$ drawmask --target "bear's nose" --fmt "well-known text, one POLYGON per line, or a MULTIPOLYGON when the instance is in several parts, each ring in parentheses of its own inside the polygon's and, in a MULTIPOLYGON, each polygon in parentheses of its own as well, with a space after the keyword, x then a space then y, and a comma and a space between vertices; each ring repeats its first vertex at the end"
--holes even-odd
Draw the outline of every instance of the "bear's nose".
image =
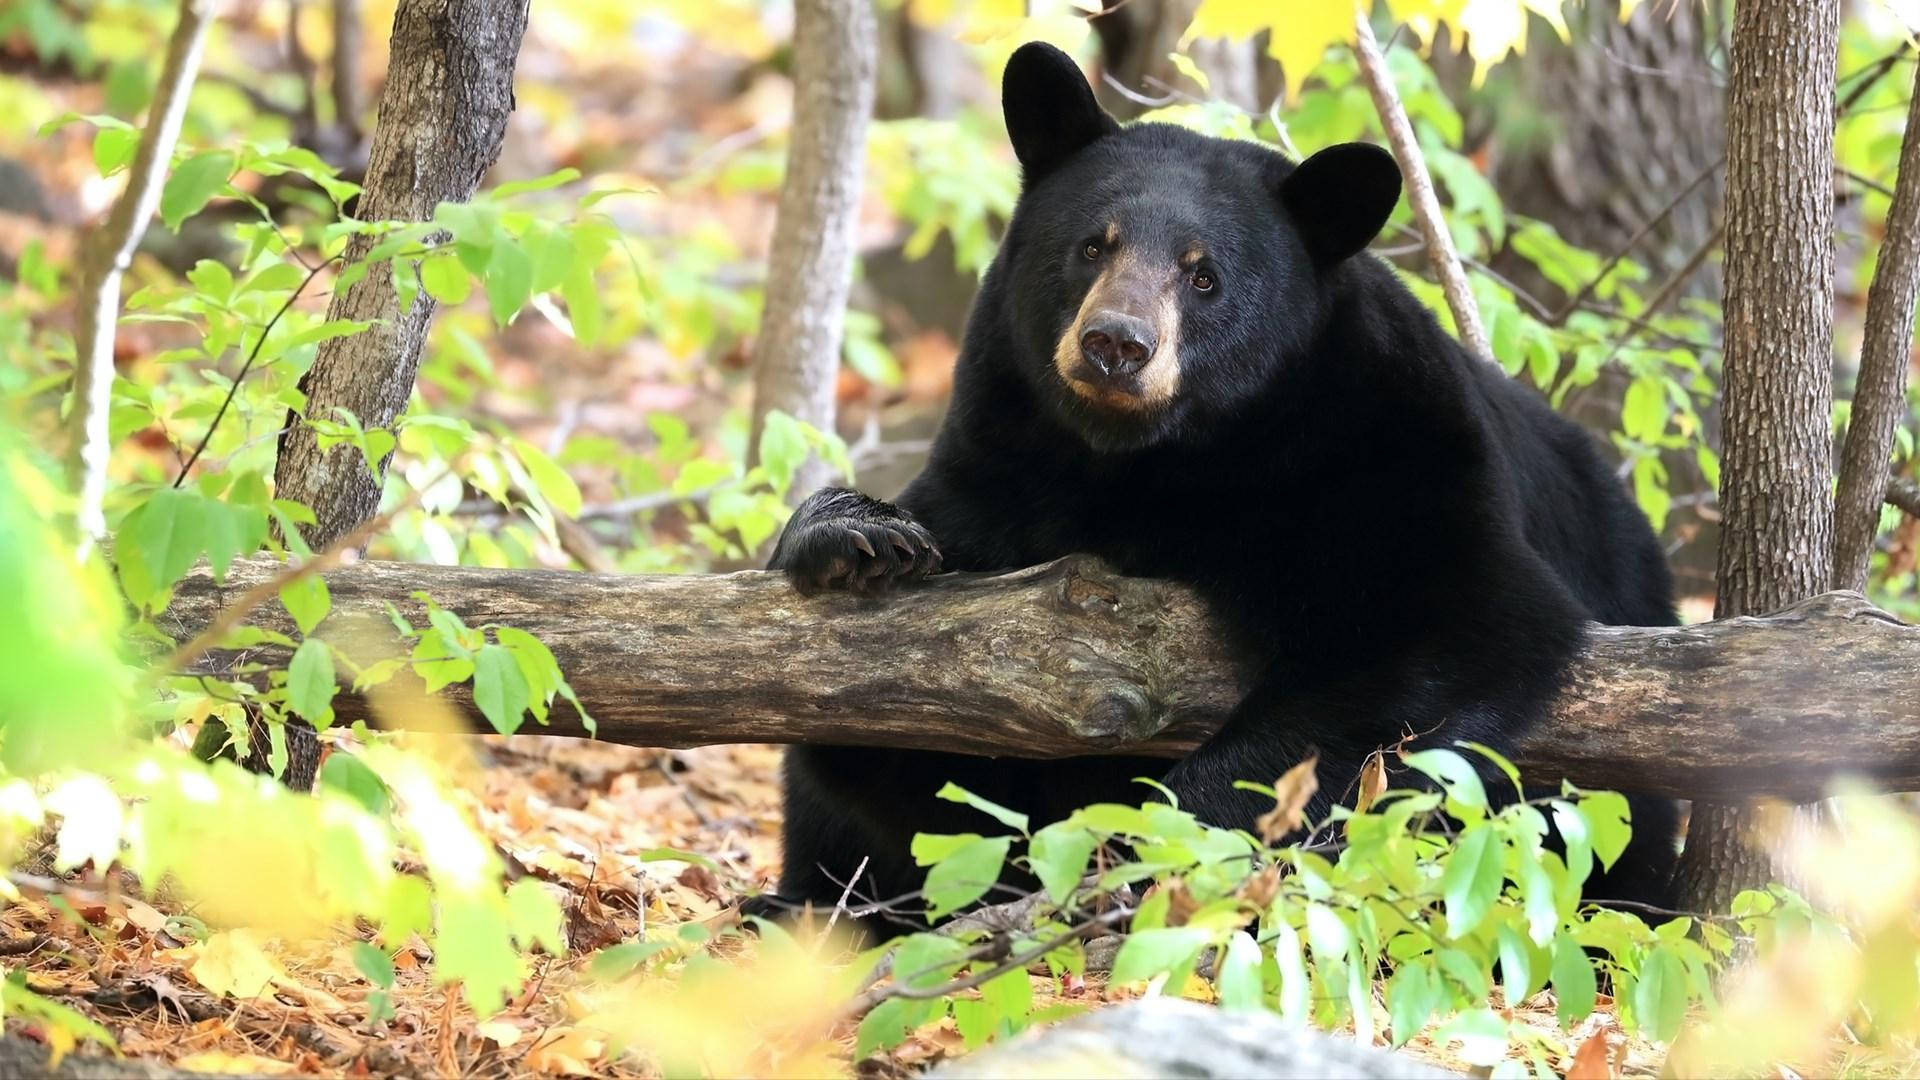
POLYGON ((1086 361, 1098 371, 1110 377, 1125 377, 1139 371, 1153 354, 1156 344, 1154 330, 1145 320, 1117 312, 1101 311, 1090 318, 1081 339, 1082 354, 1086 361))

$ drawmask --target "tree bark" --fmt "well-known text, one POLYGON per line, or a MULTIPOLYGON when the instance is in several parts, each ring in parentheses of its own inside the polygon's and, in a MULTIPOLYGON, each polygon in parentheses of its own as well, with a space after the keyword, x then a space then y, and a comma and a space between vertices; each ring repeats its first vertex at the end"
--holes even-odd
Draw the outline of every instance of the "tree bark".
POLYGON ((70 475, 77 497, 77 522, 84 554, 106 530, 103 507, 112 446, 109 435, 111 388, 116 371, 113 358, 122 281, 159 202, 203 52, 215 0, 182 0, 176 26, 170 39, 149 116, 128 171, 128 185, 101 228, 87 237, 82 258, 75 329, 75 364, 70 475))
MULTIPOLYGON (((1834 265, 1832 168, 1839 0, 1761 0, 1736 6, 1728 103, 1722 485, 1723 530, 1717 572, 1717 618, 1774 610, 1825 590, 1832 579, 1833 519, 1831 428, 1832 307, 1834 265)), ((1773 876, 1769 859, 1747 841, 1747 813, 1736 807, 1695 804, 1677 879, 1682 907, 1721 911, 1737 891, 1762 885, 1773 876)))
MULTIPOLYGON (((763 313, 754 348, 753 459, 758 460, 764 418, 777 409, 824 432, 832 432, 845 308, 850 287, 864 166, 867 129, 874 103, 877 50, 875 18, 869 0, 796 0, 793 53, 794 119, 769 261, 763 313)), ((810 454, 796 472, 788 496, 796 503, 829 479, 828 465, 816 454, 810 454)))
MULTIPOLYGON (((363 220, 427 221, 439 203, 469 200, 499 153, 513 101, 512 80, 528 10, 528 0, 401 0, 395 14, 388 72, 357 216, 363 220)), ((350 410, 367 429, 390 427, 411 393, 435 302, 422 290, 408 309, 401 310, 392 283, 390 264, 382 263, 331 300, 329 320, 372 320, 375 325, 364 333, 324 342, 299 388, 307 395, 306 416, 334 420, 338 409, 350 410)), ((324 547, 374 514, 381 488, 353 447, 341 445, 322 454, 314 431, 299 414, 290 412, 280 444, 274 480, 278 497, 296 499, 312 509, 318 522, 303 531, 309 546, 324 547)), ((346 247, 345 263, 361 260, 376 241, 358 236, 346 247)))
MULTIPOLYGON (((1246 690, 1199 598, 1176 584, 1118 576, 1094 559, 1075 557, 1005 575, 947 574, 878 601, 840 593, 802 598, 776 573, 622 576, 366 562, 326 572, 334 612, 318 632, 363 662, 402 651, 385 616, 388 601, 421 590, 474 626, 498 622, 528 631, 547 643, 608 741, 678 747, 718 743, 813 741, 1045 758, 1116 752, 1177 757, 1214 732, 1246 690)), ((1532 780, 1724 800, 1762 794, 1799 800, 1821 797, 1836 775, 1857 775, 1920 791, 1920 630, 1875 609, 1855 593, 1831 593, 1765 618, 1741 618, 1689 627, 1594 628, 1550 720, 1517 740, 1514 759, 1532 780)), ((222 585, 198 571, 181 584, 161 626, 181 638, 205 628, 228 602, 283 569, 276 560, 239 559, 222 585)), ((241 661, 284 665, 284 650, 205 654, 189 670, 205 674, 231 673, 241 661)), ((344 694, 335 703, 341 722, 364 718, 406 727, 415 714, 402 708, 376 718, 367 700, 344 694)), ((463 685, 443 693, 476 730, 487 730, 463 685)), ((585 734, 569 706, 556 702, 550 734, 585 734)), ((291 632, 285 611, 270 605, 255 613, 258 625, 291 632)))
POLYGON ((1877 533, 1896 425, 1908 414, 1905 391, 1913 344, 1916 295, 1920 295, 1920 79, 1918 75, 1901 145, 1898 177, 1868 298, 1860 363, 1839 472, 1834 526, 1833 587, 1864 591, 1877 533))

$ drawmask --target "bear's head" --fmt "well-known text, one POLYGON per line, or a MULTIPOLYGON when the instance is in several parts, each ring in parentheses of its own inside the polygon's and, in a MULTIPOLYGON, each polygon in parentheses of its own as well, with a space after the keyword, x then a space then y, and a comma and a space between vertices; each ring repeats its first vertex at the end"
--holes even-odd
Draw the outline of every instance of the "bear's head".
POLYGON ((1400 173, 1389 153, 1368 144, 1345 144, 1322 150, 1297 165, 1262 144, 1209 137, 1162 123, 1122 127, 1101 109, 1072 58, 1049 45, 1031 42, 1014 52, 1003 78, 1003 104, 1009 136, 1022 170, 1023 191, 999 260, 1010 325, 1023 374, 1056 417, 1100 451, 1148 447, 1195 428, 1244 414, 1277 386, 1287 365, 1306 354, 1323 325, 1342 265, 1365 248, 1385 223, 1400 193, 1400 173))

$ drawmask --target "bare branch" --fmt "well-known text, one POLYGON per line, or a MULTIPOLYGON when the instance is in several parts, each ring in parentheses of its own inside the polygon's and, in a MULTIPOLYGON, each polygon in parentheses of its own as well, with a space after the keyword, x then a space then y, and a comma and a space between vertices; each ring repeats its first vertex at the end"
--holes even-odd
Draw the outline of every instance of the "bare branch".
POLYGON ((1356 54, 1361 72, 1404 174, 1411 209, 1425 240, 1429 263, 1440 284, 1464 345, 1483 358, 1492 359, 1490 343, 1440 209, 1424 159, 1373 32, 1365 9, 1356 14, 1356 54))
POLYGON ((1920 519, 1920 482, 1905 478, 1897 477, 1889 481, 1885 497, 1886 502, 1895 506, 1910 516, 1920 519))
POLYGON ((1835 505, 1833 585, 1864 590, 1882 503, 1888 491, 1884 486, 1897 424, 1907 412, 1905 393, 1912 346, 1916 298, 1920 298, 1920 92, 1912 99, 1901 147, 1898 177, 1886 221, 1883 242, 1869 292, 1859 368, 1839 471, 1835 505))
POLYGON ((158 203, 203 53, 207 31, 213 16, 214 0, 181 0, 177 24, 170 40, 147 124, 129 170, 128 185, 103 226, 89 238, 81 266, 79 300, 75 329, 76 365, 72 419, 73 441, 70 466, 78 497, 77 520, 84 552, 106 531, 103 507, 111 447, 108 423, 121 283, 158 203))

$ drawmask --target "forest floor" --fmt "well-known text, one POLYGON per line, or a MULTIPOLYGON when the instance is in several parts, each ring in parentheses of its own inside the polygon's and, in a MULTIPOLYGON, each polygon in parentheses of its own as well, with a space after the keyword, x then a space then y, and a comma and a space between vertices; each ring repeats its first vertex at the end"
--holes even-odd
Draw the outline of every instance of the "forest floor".
MULTIPOLYGON (((92 884, 24 898, 0 911, 0 953, 24 972, 27 986, 81 1011, 111 1031, 125 1055, 196 1072, 261 1075, 658 1076, 643 1052, 627 1055, 589 1018, 590 953, 621 942, 672 940, 692 923, 717 932, 737 922, 737 901, 778 877, 779 749, 765 746, 723 746, 667 752, 544 736, 472 740, 479 762, 464 793, 469 811, 514 874, 532 875, 550 888, 568 913, 569 956, 535 958, 534 976, 501 1013, 479 1019, 458 992, 436 984, 424 945, 399 951, 389 1019, 373 1020, 375 989, 355 967, 352 945, 368 933, 344 927, 331 939, 302 942, 204 926, 188 904, 92 884), (699 855, 705 863, 673 858, 661 848, 699 855)), ((1571 1035, 1558 1030, 1551 994, 1542 993, 1510 1011, 1558 1052, 1560 1071, 1573 1078, 1657 1075, 1663 1049, 1625 1036, 1608 1002, 1571 1035)), ((830 1027, 823 1057, 808 1059, 864 1077, 906 1077, 961 1051, 961 1039, 950 1019, 924 1027, 887 1055, 855 1062, 853 1020, 830 1027)), ((1108 989, 1099 975, 1056 981, 1034 974, 1035 1004, 1091 1008, 1132 995, 1108 989)), ((1455 1071, 1467 1068, 1443 1046, 1417 1037, 1403 1051, 1455 1071)), ((34 1023, 8 1025, 31 1038, 47 1037, 34 1023)))

